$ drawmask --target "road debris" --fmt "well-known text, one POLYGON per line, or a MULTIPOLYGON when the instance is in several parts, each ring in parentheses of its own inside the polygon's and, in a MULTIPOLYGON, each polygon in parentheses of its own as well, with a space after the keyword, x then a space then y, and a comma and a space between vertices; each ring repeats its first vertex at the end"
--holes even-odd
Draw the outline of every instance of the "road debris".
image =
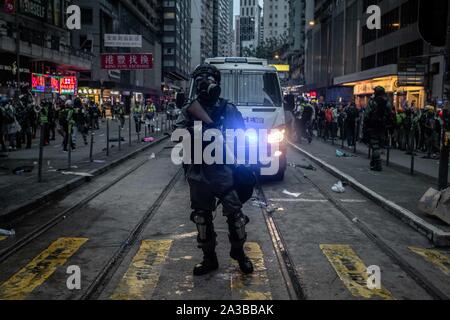
POLYGON ((345 189, 343 184, 342 181, 340 181, 337 183, 331 188, 333 192, 340 193, 345 193, 345 189))
POLYGON ((343 151, 338 149, 337 151, 336 149, 336 156, 339 157, 344 158, 355 157, 354 155, 350 154, 347 153, 343 151))
POLYGON ((12 231, 1 229, 0 230, 0 235, 6 236, 10 237, 8 236, 15 236, 16 232, 15 234, 15 230, 10 230, 12 231))
POLYGON ((284 190, 283 193, 284 194, 297 198, 303 194, 301 193, 294 193, 287 191, 289 190, 284 190))

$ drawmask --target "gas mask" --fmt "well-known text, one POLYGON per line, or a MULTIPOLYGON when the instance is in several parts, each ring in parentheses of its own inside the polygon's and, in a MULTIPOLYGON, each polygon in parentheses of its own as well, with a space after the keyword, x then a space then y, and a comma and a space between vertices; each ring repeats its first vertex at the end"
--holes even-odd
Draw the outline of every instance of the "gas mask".
POLYGON ((215 104, 220 97, 221 93, 221 89, 219 85, 216 81, 213 76, 205 74, 198 76, 195 80, 196 85, 196 89, 199 101, 204 102, 210 104, 215 104))

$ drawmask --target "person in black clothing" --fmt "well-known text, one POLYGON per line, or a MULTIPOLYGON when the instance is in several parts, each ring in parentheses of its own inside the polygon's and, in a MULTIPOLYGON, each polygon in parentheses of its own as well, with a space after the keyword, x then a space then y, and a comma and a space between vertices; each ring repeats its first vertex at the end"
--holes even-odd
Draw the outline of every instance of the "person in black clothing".
POLYGON ((301 135, 307 139, 309 143, 311 143, 313 138, 313 123, 314 113, 315 113, 314 109, 310 103, 305 103, 302 114, 301 121, 301 125, 303 134, 301 135))
POLYGON ((356 122, 359 116, 359 113, 355 103, 351 102, 347 107, 345 111, 346 116, 344 122, 345 130, 347 141, 348 146, 351 147, 355 145, 356 139, 355 135, 356 131, 356 122))
MULTIPOLYGON (((189 184, 192 212, 191 221, 196 224, 198 232, 198 246, 203 252, 204 257, 203 262, 194 267, 194 276, 201 276, 217 270, 219 266, 215 248, 217 246, 213 212, 217 209, 217 198, 222 203, 223 213, 227 218, 231 247, 230 256, 239 263, 241 271, 246 274, 252 273, 254 269, 251 261, 247 256, 244 249, 244 245, 247 240, 246 226, 250 220, 242 211, 243 203, 236 187, 235 173, 237 169, 234 165, 215 164, 210 165, 203 164, 185 164, 186 177, 189 184)), ((245 123, 243 117, 236 107, 220 97, 221 74, 217 68, 208 64, 204 64, 197 67, 192 76, 195 86, 197 95, 196 99, 186 104, 177 122, 177 127, 187 129, 193 138, 194 122, 202 121, 203 130, 211 128, 217 129, 223 133, 228 129, 245 129, 245 123), (194 110, 203 115, 196 114, 194 110)))

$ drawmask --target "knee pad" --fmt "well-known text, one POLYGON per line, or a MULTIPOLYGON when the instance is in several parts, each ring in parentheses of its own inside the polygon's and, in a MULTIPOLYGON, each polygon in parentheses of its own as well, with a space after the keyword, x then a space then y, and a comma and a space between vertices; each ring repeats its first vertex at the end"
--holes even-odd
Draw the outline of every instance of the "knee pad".
POLYGON ((215 246, 216 233, 214 232, 213 217, 211 212, 201 211, 194 211, 191 215, 191 221, 196 224, 198 232, 198 236, 197 240, 198 240, 200 248, 210 245, 211 246, 215 246))
POLYGON ((239 213, 233 216, 229 216, 228 218, 229 232, 230 242, 242 243, 242 244, 247 240, 246 226, 250 221, 250 219, 241 212, 239 212, 239 213))

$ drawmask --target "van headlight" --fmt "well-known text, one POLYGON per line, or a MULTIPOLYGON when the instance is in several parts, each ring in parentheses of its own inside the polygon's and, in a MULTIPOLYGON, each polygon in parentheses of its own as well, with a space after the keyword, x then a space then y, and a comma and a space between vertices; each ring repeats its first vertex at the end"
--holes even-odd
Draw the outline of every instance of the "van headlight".
POLYGON ((268 136, 268 143, 271 144, 278 144, 284 141, 285 137, 285 130, 283 129, 274 129, 276 130, 272 130, 268 136))

